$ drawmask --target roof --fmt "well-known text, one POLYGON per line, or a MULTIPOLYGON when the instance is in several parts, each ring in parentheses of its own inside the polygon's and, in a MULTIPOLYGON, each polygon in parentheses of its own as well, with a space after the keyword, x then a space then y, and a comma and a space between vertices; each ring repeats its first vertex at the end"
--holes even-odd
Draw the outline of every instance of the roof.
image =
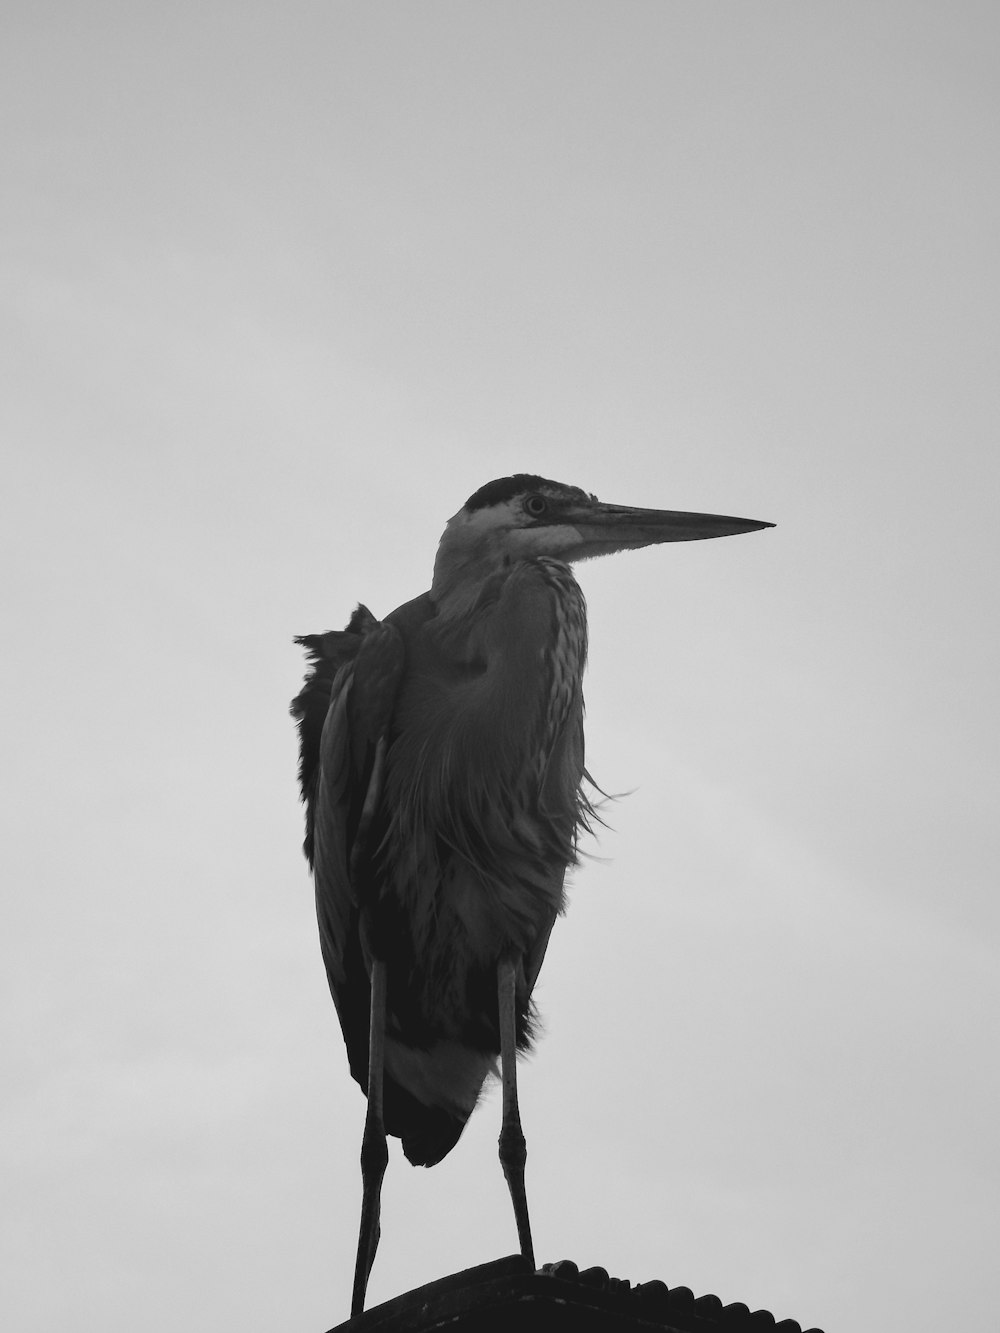
MULTIPOLYGON (((642 1330, 659 1333, 803 1333, 801 1325, 793 1319, 778 1320, 767 1310, 752 1311, 742 1303, 725 1304, 711 1293, 697 1298, 687 1286, 670 1287, 658 1280, 637 1284, 611 1277, 602 1267, 582 1270, 566 1259, 533 1271, 519 1254, 469 1269, 408 1292, 337 1327, 345 1333, 429 1333, 447 1328, 450 1333, 571 1333, 633 1333, 642 1330)), ((822 1333, 812 1327, 806 1333, 822 1333)))

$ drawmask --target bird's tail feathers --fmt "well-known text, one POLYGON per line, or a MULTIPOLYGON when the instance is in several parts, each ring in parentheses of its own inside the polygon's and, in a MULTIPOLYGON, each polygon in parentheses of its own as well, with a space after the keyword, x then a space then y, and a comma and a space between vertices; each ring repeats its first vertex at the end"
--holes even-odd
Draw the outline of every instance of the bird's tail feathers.
POLYGON ((386 1132, 390 1135, 400 1138, 404 1154, 408 1161, 415 1166, 433 1166, 442 1160, 458 1142, 468 1118, 468 1113, 456 1113, 442 1107, 427 1106, 387 1075, 384 1084, 384 1116, 386 1132))

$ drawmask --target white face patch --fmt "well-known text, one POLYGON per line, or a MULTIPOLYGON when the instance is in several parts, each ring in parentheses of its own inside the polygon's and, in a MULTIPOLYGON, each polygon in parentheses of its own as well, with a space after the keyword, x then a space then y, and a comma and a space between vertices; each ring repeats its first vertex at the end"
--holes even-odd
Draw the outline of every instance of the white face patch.
POLYGON ((515 529, 508 534, 508 552, 515 558, 528 558, 544 556, 557 559, 569 557, 569 553, 579 548, 582 543, 581 533, 573 526, 566 523, 557 525, 515 529))
POLYGON ((467 546, 476 546, 489 540, 491 535, 510 529, 525 520, 520 498, 515 498, 504 503, 467 512, 464 507, 448 521, 443 540, 451 540, 467 546))
POLYGON ((439 607, 457 615, 473 603, 484 580, 510 563, 544 557, 570 562, 582 555, 584 543, 580 530, 571 524, 556 522, 546 523, 543 515, 541 523, 525 509, 524 496, 516 496, 502 503, 467 511, 464 507, 448 522, 440 544, 435 565, 432 595, 439 607))
POLYGON ((485 559, 499 564, 508 559, 523 559, 541 556, 558 558, 582 545, 581 533, 569 524, 537 525, 525 511, 521 497, 516 497, 502 504, 468 512, 461 510, 448 522, 441 545, 468 559, 485 559))

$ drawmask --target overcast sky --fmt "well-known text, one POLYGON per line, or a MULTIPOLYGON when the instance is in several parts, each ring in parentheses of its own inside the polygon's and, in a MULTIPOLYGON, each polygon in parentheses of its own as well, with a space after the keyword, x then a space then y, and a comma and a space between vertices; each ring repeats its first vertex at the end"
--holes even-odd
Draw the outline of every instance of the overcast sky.
MULTIPOLYGON (((591 616, 587 761, 615 802, 555 932, 537 992, 546 1032, 520 1078, 536 1253, 691 1288, 844 1333, 994 1326, 1000 1241, 997 688, 1000 17, 992 3, 652 3, 647 0, 463 0, 132 4, 11 2, 0 41, 5 628, 3 691, 3 1316, 7 1330, 319 1332, 346 1318, 358 1213, 364 1097, 350 1078, 318 951, 286 707, 303 674, 293 635, 342 626, 358 598, 380 615, 426 588, 442 524, 483 481, 526 469, 626 502, 774 520, 776 530, 625 555, 580 568, 591 616)), ((517 1248, 496 1146, 500 1099, 491 1093, 445 1164, 414 1171, 392 1144, 372 1302, 517 1248)))

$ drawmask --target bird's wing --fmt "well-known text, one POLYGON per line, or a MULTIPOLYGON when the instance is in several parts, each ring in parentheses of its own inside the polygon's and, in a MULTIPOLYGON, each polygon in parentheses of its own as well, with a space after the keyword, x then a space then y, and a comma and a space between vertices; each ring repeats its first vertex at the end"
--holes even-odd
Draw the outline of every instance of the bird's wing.
POLYGON ((354 663, 364 639, 379 623, 365 605, 358 605, 345 631, 330 631, 324 634, 299 636, 295 641, 306 649, 309 660, 309 670, 300 692, 292 702, 290 710, 298 723, 300 756, 299 775, 302 798, 306 806, 306 835, 303 849, 311 867, 314 859, 314 825, 320 770, 321 736, 332 702, 341 692, 345 679, 344 669, 354 663))
POLYGON ((401 635, 393 625, 378 621, 360 606, 345 631, 301 638, 312 659, 311 673, 292 707, 300 726, 300 779, 307 808, 306 854, 313 868, 321 945, 331 992, 341 1022, 353 1074, 363 1082, 366 1075, 370 991, 361 935, 361 913, 371 876, 371 855, 378 841, 384 762, 395 700, 405 658, 401 635))

